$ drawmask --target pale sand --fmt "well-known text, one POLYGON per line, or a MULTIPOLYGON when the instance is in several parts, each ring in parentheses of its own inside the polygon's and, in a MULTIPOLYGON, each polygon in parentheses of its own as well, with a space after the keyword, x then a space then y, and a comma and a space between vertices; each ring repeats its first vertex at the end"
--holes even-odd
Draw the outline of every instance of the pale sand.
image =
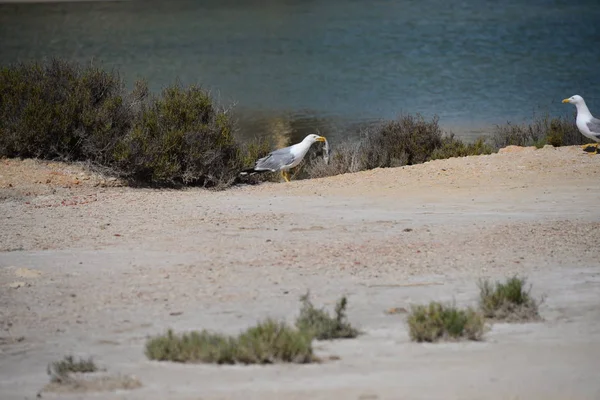
POLYGON ((111 372, 136 376, 144 386, 127 392, 67 395, 43 392, 43 398, 149 399, 600 399, 600 245, 600 157, 583 152, 578 146, 553 149, 520 149, 496 155, 443 160, 410 167, 377 170, 322 179, 239 187, 221 192, 192 189, 180 191, 104 187, 117 184, 83 173, 77 167, 28 161, 0 160, 0 399, 31 399, 47 383, 46 364, 68 353, 93 357, 111 372), (341 359, 318 365, 235 366, 179 365, 147 361, 142 351, 146 337, 167 330, 208 329, 234 333, 267 316, 293 320, 299 310, 299 296, 309 289, 314 303, 331 308, 340 295, 348 295, 350 320, 366 332, 356 340, 315 343, 317 355, 337 355, 341 359), (477 305, 477 278, 484 276, 501 279, 514 273, 525 274, 533 285, 533 294, 548 296, 541 308, 544 323, 493 325, 484 342, 425 345, 410 342, 403 314, 387 315, 384 310, 432 300, 455 301, 459 305, 477 305))

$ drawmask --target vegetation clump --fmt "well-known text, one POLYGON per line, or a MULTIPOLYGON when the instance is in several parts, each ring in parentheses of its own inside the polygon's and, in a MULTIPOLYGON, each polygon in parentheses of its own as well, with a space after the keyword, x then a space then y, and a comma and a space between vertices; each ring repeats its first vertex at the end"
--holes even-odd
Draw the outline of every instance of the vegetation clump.
POLYGON ((581 145, 593 142, 591 140, 581 135, 572 119, 567 117, 551 117, 548 115, 534 116, 532 123, 514 124, 508 122, 503 125, 497 125, 491 137, 493 144, 496 149, 502 148, 510 145, 521 146, 535 146, 540 148, 547 144, 557 147, 562 146, 581 145))
POLYGON ((51 382, 58 383, 64 383, 70 380, 70 373, 87 373, 96 372, 98 369, 92 358, 75 360, 73 356, 65 356, 63 360, 53 362, 47 365, 47 373, 50 377, 51 382))
POLYGON ((333 148, 328 165, 319 157, 307 157, 305 171, 300 176, 304 178, 316 178, 362 171, 377 168, 384 168, 418 164, 437 159, 473 155, 490 154, 495 150, 490 146, 486 144, 483 138, 479 139, 474 144, 467 144, 451 135, 445 135, 441 128, 437 116, 428 121, 421 114, 415 115, 404 115, 395 120, 371 126, 360 132, 358 141, 349 141, 343 142, 333 148))
POLYGON ((484 316, 489 319, 512 322, 516 321, 541 320, 539 313, 539 302, 530 296, 531 286, 526 290, 526 279, 513 276, 503 283, 499 282, 493 284, 488 280, 480 280, 479 285, 480 293, 479 302, 479 306, 484 316))
POLYGON ((432 152, 431 157, 432 160, 439 159, 445 159, 455 157, 464 157, 472 155, 477 155, 492 154, 495 150, 485 142, 484 138, 478 138, 474 143, 466 143, 454 137, 454 135, 451 135, 443 138, 441 146, 437 148, 432 152))
POLYGON ((347 321, 346 311, 347 303, 346 297, 342 297, 336 304, 335 309, 335 316, 331 316, 325 310, 315 308, 309 299, 308 293, 301 297, 302 307, 299 315, 296 321, 296 327, 302 331, 307 332, 313 337, 319 340, 328 340, 342 338, 354 338, 358 336, 360 332, 347 321))
POLYGON ((124 89, 124 85, 117 72, 104 70, 92 65, 81 65, 52 58, 48 63, 22 63, 0 69, 0 156, 11 157, 28 157, 65 160, 86 160, 102 163, 110 160, 113 147, 122 136, 131 126, 134 114, 131 105, 138 100, 128 96, 124 89))
POLYGON ((247 364, 268 364, 280 362, 305 363, 313 361, 312 338, 304 332, 292 328, 281 322, 268 319, 234 337, 212 333, 205 330, 201 332, 193 332, 176 335, 170 329, 167 334, 148 339, 146 346, 146 356, 152 360, 186 363, 247 364))
POLYGON ((407 320, 411 340, 418 342, 437 342, 443 340, 456 340, 465 339, 477 341, 482 339, 485 329, 485 321, 483 315, 471 308, 461 309, 451 305, 446 305, 436 302, 432 302, 428 305, 421 305, 413 306, 407 320))
POLYGON ((161 96, 152 96, 142 103, 139 111, 135 116, 131 129, 119 140, 114 149, 114 164, 121 173, 137 181, 175 184, 180 183, 214 187, 221 185, 228 186, 232 184, 243 165, 243 154, 233 135, 233 125, 228 116, 227 111, 215 105, 207 92, 198 86, 182 87, 177 84, 164 89, 161 96))

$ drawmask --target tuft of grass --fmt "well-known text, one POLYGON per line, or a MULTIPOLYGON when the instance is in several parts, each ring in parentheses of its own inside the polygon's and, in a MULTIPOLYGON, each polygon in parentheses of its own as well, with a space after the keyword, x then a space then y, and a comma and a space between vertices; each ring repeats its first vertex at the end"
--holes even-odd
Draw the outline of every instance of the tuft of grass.
POLYGON ((87 373, 96 372, 98 369, 92 358, 75 360, 74 357, 69 355, 70 356, 65 356, 63 360, 53 362, 47 365, 47 373, 50 377, 51 382, 58 383, 63 383, 69 381, 71 373, 87 373))
POLYGON ((191 362, 226 364, 233 364, 235 361, 235 340, 228 336, 212 333, 205 330, 198 332, 195 331, 178 335, 169 329, 166 335, 162 335, 149 339, 146 344, 145 354, 150 360, 180 362, 180 363, 191 362))
POLYGON ((302 331, 307 332, 313 337, 319 340, 327 340, 341 338, 355 338, 361 333, 347 321, 346 311, 347 303, 346 297, 342 297, 337 303, 335 309, 335 316, 331 317, 325 310, 315 308, 309 299, 308 293, 301 297, 302 307, 299 315, 296 321, 296 327, 302 331))
POLYGON ((312 337, 306 333, 292 328, 282 322, 278 322, 272 319, 268 319, 254 327, 249 328, 247 331, 242 333, 237 339, 236 361, 246 364, 270 364, 278 362, 305 363, 311 362, 313 358, 312 347, 312 337))
POLYGON ((145 355, 152 360, 186 363, 205 363, 228 364, 240 363, 247 364, 266 364, 280 362, 307 363, 313 360, 311 337, 304 332, 292 328, 281 322, 267 319, 235 337, 212 333, 206 331, 185 333, 181 335, 175 335, 171 329, 166 334, 151 338, 147 341, 145 355))
POLYGON ((541 319, 539 312, 539 302, 532 298, 530 294, 531 289, 531 285, 526 290, 526 279, 514 276, 508 279, 503 283, 497 281, 494 285, 488 280, 480 280, 478 285, 480 290, 479 306, 485 317, 489 319, 507 321, 511 322, 516 321, 520 321, 537 320, 541 319))
POLYGON ((421 305, 413 306, 411 311, 407 319, 411 340, 419 342, 436 342, 442 340, 456 340, 465 339, 477 341, 482 339, 485 329, 485 321, 482 314, 471 308, 464 309, 459 309, 451 305, 446 305, 436 302, 432 302, 428 305, 421 305))
POLYGON ((561 146, 580 145, 593 142, 584 136, 578 131, 573 119, 567 116, 553 117, 546 115, 534 116, 531 122, 519 124, 513 124, 509 122, 503 125, 497 125, 492 135, 491 139, 495 148, 497 149, 511 145, 522 146, 534 146, 540 148, 547 144, 557 147, 561 146))

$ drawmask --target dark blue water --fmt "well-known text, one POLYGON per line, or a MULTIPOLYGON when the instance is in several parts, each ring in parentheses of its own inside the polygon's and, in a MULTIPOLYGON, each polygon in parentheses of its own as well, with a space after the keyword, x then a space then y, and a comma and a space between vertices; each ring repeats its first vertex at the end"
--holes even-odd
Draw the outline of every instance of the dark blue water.
POLYGON ((467 137, 489 131, 493 124, 530 119, 535 111, 561 115, 574 112, 559 100, 577 93, 585 98, 593 113, 600 115, 600 1, 596 0, 469 0, 450 2, 443 0, 394 1, 322 0, 210 0, 202 1, 168 1, 96 2, 0 5, 0 58, 1 64, 56 56, 82 61, 95 57, 108 67, 117 67, 128 82, 144 76, 155 91, 179 78, 184 83, 202 83, 225 103, 234 101, 244 134, 286 134, 317 126, 335 136, 349 135, 344 124, 396 117, 399 113, 421 113, 428 117, 438 114, 441 125, 467 137))

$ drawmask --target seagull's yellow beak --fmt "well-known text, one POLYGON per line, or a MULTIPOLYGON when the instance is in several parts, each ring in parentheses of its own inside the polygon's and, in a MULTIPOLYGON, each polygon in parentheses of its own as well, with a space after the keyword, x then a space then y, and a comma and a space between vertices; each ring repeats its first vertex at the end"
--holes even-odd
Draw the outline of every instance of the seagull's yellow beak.
POLYGON ((570 103, 570 99, 566 98, 567 99, 563 99, 562 102, 563 103, 570 103))
POLYGON ((326 138, 322 136, 318 136, 316 139, 316 141, 322 142, 326 142, 326 138))

